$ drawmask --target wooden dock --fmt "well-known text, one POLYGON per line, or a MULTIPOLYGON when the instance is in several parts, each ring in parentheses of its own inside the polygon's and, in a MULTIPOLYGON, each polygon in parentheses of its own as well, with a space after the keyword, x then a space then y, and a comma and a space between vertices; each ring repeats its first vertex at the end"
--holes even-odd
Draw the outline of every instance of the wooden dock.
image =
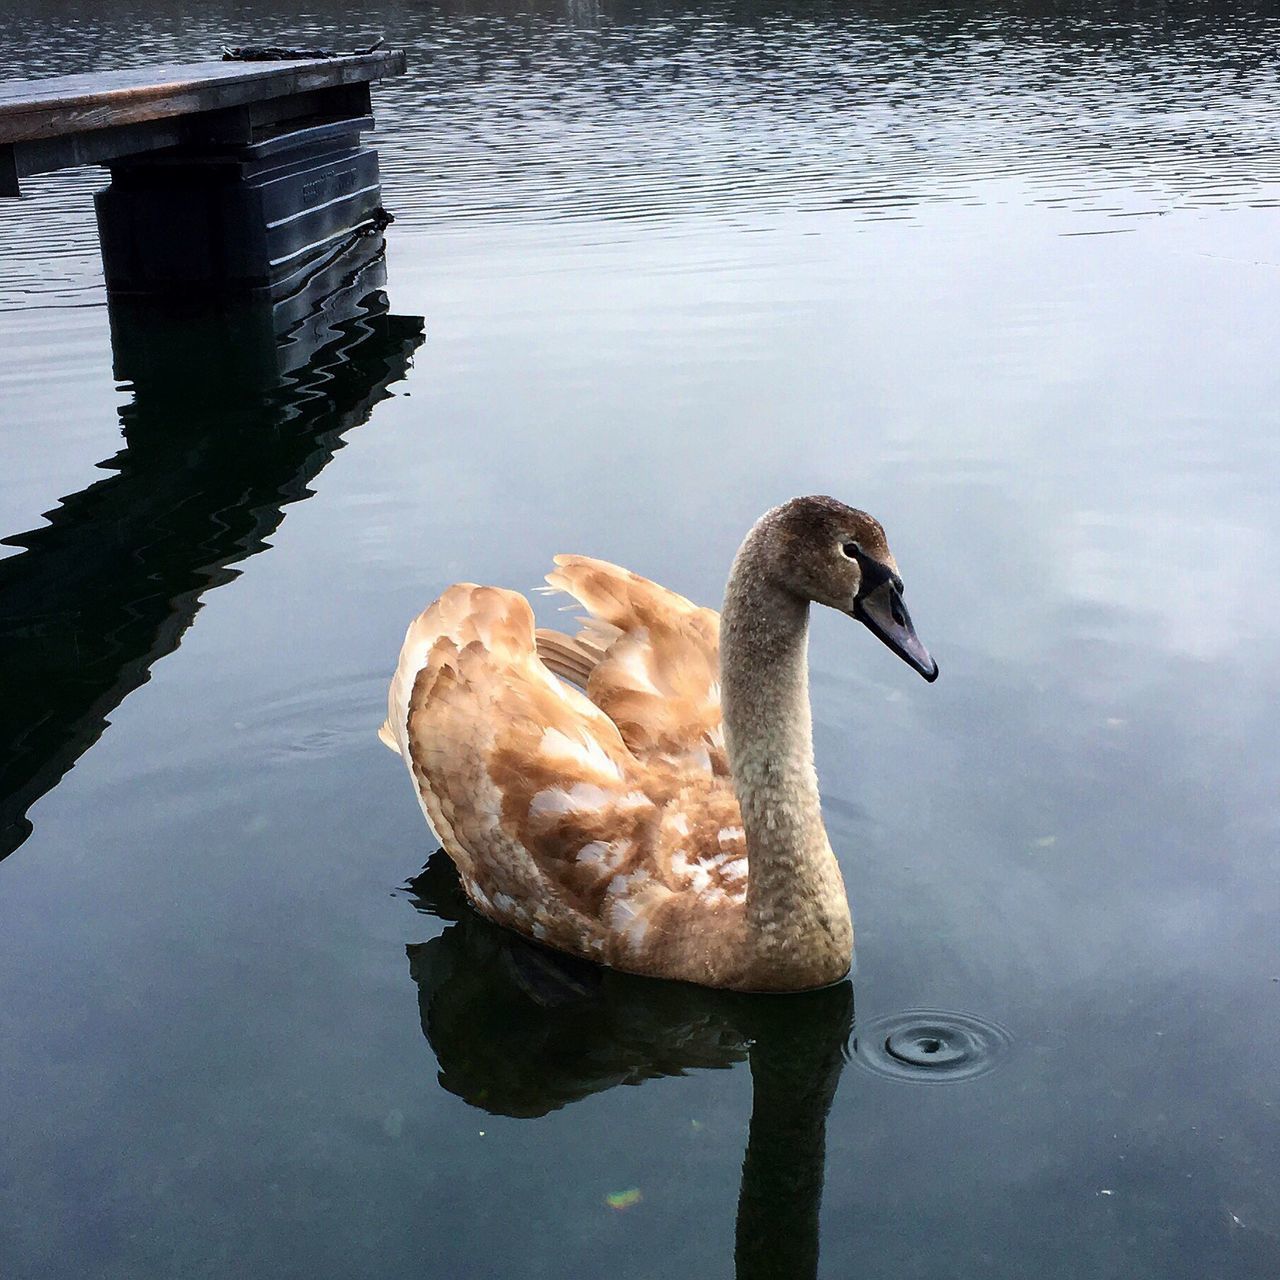
POLYGON ((405 70, 404 52, 390 50, 348 55, 172 65, 0 84, 0 195, 17 196, 25 176, 73 166, 102 164, 111 170, 112 184, 95 196, 105 277, 111 293, 217 293, 277 289, 352 238, 384 227, 378 156, 359 136, 374 127, 369 85, 405 70))
POLYGON ((369 82, 404 73, 404 51, 389 50, 329 58, 264 62, 216 61, 112 71, 35 80, 0 82, 0 195, 17 196, 24 176, 82 164, 106 165, 131 156, 171 147, 253 143, 255 137, 287 120, 348 118, 369 115, 369 82))

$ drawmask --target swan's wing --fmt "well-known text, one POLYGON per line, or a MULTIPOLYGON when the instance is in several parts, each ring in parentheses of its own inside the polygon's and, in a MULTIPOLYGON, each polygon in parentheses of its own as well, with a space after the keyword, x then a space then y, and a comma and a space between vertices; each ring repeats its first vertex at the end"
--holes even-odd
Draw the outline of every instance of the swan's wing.
POLYGON ((536 656, 532 613, 527 601, 516 593, 464 584, 451 588, 410 627, 390 694, 388 724, 410 768, 424 811, 459 870, 469 898, 489 918, 560 947, 605 958, 601 909, 612 877, 627 874, 651 845, 660 807, 638 786, 638 766, 610 719, 584 695, 554 677, 536 656))
POLYGON ((581 556, 556 556, 557 569, 547 576, 548 584, 575 597, 590 613, 577 637, 539 631, 538 644, 552 669, 582 684, 591 700, 611 718, 634 755, 643 760, 658 758, 723 777, 728 775, 721 714, 719 672, 719 614, 703 608, 670 590, 610 563, 581 556))
POLYGON ((552 674, 537 656, 531 608, 517 593, 464 584, 452 587, 410 626, 389 696, 389 716, 382 736, 392 738, 408 766, 425 813, 456 865, 469 898, 488 918, 555 946, 623 967, 636 967, 638 955, 671 931, 693 934, 701 910, 730 910, 740 904, 746 881, 740 816, 729 780, 670 761, 638 761, 602 708, 552 674))

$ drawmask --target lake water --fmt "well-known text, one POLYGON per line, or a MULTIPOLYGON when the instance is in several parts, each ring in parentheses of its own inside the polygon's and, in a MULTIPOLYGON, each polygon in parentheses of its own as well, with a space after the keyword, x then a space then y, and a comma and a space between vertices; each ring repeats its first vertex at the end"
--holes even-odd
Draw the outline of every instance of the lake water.
POLYGON ((249 40, 405 46, 410 74, 375 90, 386 204, 398 219, 330 327, 301 348, 288 389, 264 397, 253 330, 107 314, 92 215, 95 170, 49 175, 0 208, 0 767, 0 1274, 18 1277, 798 1277, 1247 1277, 1280 1274, 1280 501, 1280 16, 1204 5, 509 4, 310 1, 301 15, 224 1, 100 6, 27 0, 3 7, 2 77, 197 58, 249 40), (447 584, 462 578, 529 588, 565 549, 607 557, 714 604, 738 539, 763 508, 802 492, 832 492, 885 522, 942 679, 930 687, 841 617, 815 617, 811 657, 819 779, 859 930, 854 983, 799 999, 742 999, 588 973, 559 974, 459 908, 401 769, 374 737, 405 622, 447 584), (973 1078, 937 1084, 867 1053, 904 1014, 924 1009, 978 1018, 999 1050, 973 1078))

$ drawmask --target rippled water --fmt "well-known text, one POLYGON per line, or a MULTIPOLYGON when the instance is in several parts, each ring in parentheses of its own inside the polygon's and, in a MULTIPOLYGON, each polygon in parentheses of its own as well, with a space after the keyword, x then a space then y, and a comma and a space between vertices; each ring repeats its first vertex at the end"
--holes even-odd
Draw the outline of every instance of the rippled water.
POLYGON ((385 255, 337 265, 280 350, 258 313, 160 315, 105 306, 87 169, 32 179, 22 201, 0 202, 0 749, 0 1270, 6 1276, 971 1276, 1262 1277, 1280 1270, 1278 837, 1280 649, 1276 208, 1280 195, 1279 16, 1216 6, 463 5, 314 3, 299 17, 260 6, 6 5, 0 77, 198 57, 246 39, 406 46, 411 73, 375 91, 389 229, 385 255), (828 490, 883 518, 943 679, 929 687, 835 616, 815 619, 812 657, 818 761, 829 828, 849 885, 859 940, 855 982, 796 1001, 729 997, 550 964, 468 915, 374 726, 406 619, 455 578, 530 587, 560 549, 605 555, 713 604, 740 534, 773 501, 828 490), (978 1067, 935 1089, 939 1052, 978 1067))

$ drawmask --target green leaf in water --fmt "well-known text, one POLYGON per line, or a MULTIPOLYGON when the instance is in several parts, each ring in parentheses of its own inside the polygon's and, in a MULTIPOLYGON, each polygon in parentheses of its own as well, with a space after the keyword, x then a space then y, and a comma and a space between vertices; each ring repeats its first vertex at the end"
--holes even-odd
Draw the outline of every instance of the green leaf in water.
POLYGON ((609 1193, 604 1198, 606 1204, 611 1208, 618 1211, 625 1211, 641 1201, 643 1193, 637 1188, 631 1188, 625 1190, 609 1193))

